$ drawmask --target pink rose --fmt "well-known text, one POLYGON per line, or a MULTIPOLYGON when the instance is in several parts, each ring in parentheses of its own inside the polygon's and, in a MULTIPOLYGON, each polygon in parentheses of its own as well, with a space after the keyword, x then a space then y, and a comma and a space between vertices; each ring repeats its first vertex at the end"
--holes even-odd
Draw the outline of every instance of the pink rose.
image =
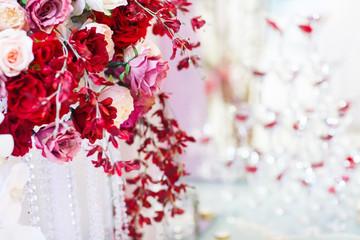
POLYGON ((26 70, 31 62, 34 58, 32 50, 33 41, 27 36, 25 31, 21 30, 7 29, 0 32, 0 74, 6 75, 8 77, 12 77, 18 75, 22 71, 26 70))
POLYGON ((70 127, 68 128, 60 124, 57 135, 54 139, 55 121, 46 126, 41 128, 35 135, 35 145, 37 148, 42 150, 42 155, 52 162, 60 163, 69 162, 77 155, 81 148, 81 142, 80 135, 75 129, 71 121, 65 123, 70 127))
POLYGON ((96 33, 104 34, 105 36, 105 40, 107 43, 107 44, 106 48, 109 56, 109 60, 113 60, 112 59, 115 53, 114 44, 113 40, 112 39, 113 32, 110 27, 104 24, 101 24, 94 22, 93 23, 91 19, 88 19, 84 24, 81 29, 85 28, 89 30, 90 29, 94 27, 96 28, 96 33))
POLYGON ((57 25, 63 22, 68 19, 73 9, 71 4, 71 0, 28 0, 25 8, 29 15, 30 19, 30 26, 32 30, 37 31, 43 31, 49 34, 57 25))
POLYGON ((112 85, 114 86, 109 86, 105 88, 100 93, 98 100, 100 102, 106 99, 107 98, 111 98, 113 101, 111 105, 112 106, 116 108, 117 112, 117 116, 114 120, 114 125, 118 127, 125 121, 129 118, 130 113, 134 110, 134 106, 133 99, 130 93, 129 89, 126 88, 118 85, 112 85))
POLYGON ((126 82, 131 85, 132 90, 136 93, 140 91, 143 95, 150 96, 157 93, 161 87, 164 79, 167 75, 167 71, 169 68, 167 62, 163 61, 161 58, 156 56, 152 57, 148 55, 151 50, 147 49, 146 50, 128 63, 130 66, 130 71, 126 78, 126 82))
POLYGON ((27 31, 29 27, 28 24, 26 17, 26 13, 22 7, 15 1, 11 0, 0 0, 0 31, 11 28, 14 29, 23 30, 27 31))

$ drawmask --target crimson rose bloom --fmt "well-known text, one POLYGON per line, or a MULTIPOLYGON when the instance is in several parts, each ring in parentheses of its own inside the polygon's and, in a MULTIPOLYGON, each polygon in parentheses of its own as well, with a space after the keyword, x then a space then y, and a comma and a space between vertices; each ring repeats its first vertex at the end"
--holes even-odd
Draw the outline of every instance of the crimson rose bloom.
POLYGON ((114 32, 113 37, 112 36, 115 46, 115 53, 122 52, 122 49, 130 45, 134 44, 140 39, 145 37, 147 33, 147 29, 150 25, 151 17, 147 15, 143 12, 144 10, 137 5, 130 1, 128 1, 128 6, 121 6, 112 10, 111 16, 106 16, 105 14, 98 12, 94 12, 96 18, 96 22, 105 24, 109 26, 114 32))
POLYGON ((56 36, 55 32, 53 32, 49 35, 45 33, 41 32, 38 32, 33 35, 30 37, 34 40, 33 47, 34 61, 31 67, 36 67, 41 68, 48 63, 51 59, 56 58, 63 56, 63 51, 61 42, 56 38, 56 36), (33 66, 36 65, 38 66, 33 66))
MULTIPOLYGON (((39 69, 43 71, 44 69, 49 67, 53 70, 59 71, 62 69, 64 60, 65 60, 64 52, 62 48, 63 46, 56 36, 55 31, 48 35, 48 34, 41 32, 37 32, 30 37, 34 40, 33 47, 34 61, 30 65, 29 69, 37 70, 39 69)), ((78 82, 82 77, 84 72, 83 67, 80 66, 71 50, 69 48, 69 55, 66 60, 67 60, 67 69, 75 78, 78 82)))
POLYGON ((78 61, 83 65, 88 72, 93 72, 97 73, 103 71, 109 60, 109 56, 106 48, 107 44, 104 34, 97 33, 95 27, 89 29, 84 29, 76 31, 70 36, 70 42, 82 58, 78 61))
POLYGON ((14 113, 20 118, 27 119, 32 122, 37 123, 40 125, 44 123, 49 123, 52 119, 51 120, 48 118, 55 114, 51 114, 51 103, 45 100, 47 96, 47 92, 44 86, 42 81, 40 81, 38 77, 34 75, 30 71, 13 78, 8 79, 7 83, 8 97, 8 109, 14 113))
POLYGON ((49 95, 56 91, 61 82, 61 87, 60 102, 65 102, 69 105, 76 101, 76 94, 73 93, 73 89, 77 87, 79 81, 83 75, 83 68, 78 63, 69 50, 69 56, 64 56, 63 46, 57 38, 54 32, 49 35, 42 32, 37 32, 32 37, 34 41, 33 50, 34 56, 34 60, 30 66, 30 69, 37 73, 40 76, 49 95), (64 63, 66 59, 66 70, 63 69, 64 63))
MULTIPOLYGON (((40 72, 36 73, 32 71, 28 71, 27 73, 23 73, 18 76, 9 79, 6 83, 6 88, 8 91, 8 109, 22 119, 26 119, 32 122, 36 125, 40 125, 49 123, 55 120, 56 114, 56 110, 55 97, 49 98, 55 91, 52 85, 44 83, 41 79, 46 79, 47 72, 40 72), (38 74, 42 73, 42 75, 38 74)), ((60 116, 68 112, 68 108, 63 104, 60 112, 60 116)), ((54 79, 50 74, 47 77, 54 79)))
POLYGON ((12 153, 13 156, 24 156, 29 150, 32 146, 32 144, 31 140, 33 124, 28 121, 25 119, 21 119, 17 117, 17 115, 11 112, 7 112, 9 113, 5 114, 5 118, 3 122, 1 123, 0 128, 0 134, 10 134, 13 136, 14 140, 14 149, 12 153))

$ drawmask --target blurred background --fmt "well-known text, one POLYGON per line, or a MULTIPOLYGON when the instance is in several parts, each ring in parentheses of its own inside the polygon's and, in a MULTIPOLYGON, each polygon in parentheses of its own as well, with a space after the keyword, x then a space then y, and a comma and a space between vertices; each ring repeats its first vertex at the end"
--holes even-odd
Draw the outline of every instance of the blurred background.
MULTIPOLYGON (((166 239, 360 239, 360 187, 360 173, 358 167, 360 160, 360 110, 359 99, 360 57, 359 0, 197 0, 194 4, 194 10, 208 22, 195 36, 189 28, 182 35, 201 42, 201 48, 198 52, 202 59, 202 68, 176 72, 177 60, 169 61, 171 71, 163 89, 167 92, 172 92, 171 103, 172 109, 181 126, 196 138, 197 142, 189 147, 184 159, 190 174, 185 180, 196 189, 185 196, 184 208, 190 209, 185 215, 175 218, 167 228, 162 230, 166 239)), ((165 57, 169 59, 171 47, 165 39, 161 44, 165 57)))

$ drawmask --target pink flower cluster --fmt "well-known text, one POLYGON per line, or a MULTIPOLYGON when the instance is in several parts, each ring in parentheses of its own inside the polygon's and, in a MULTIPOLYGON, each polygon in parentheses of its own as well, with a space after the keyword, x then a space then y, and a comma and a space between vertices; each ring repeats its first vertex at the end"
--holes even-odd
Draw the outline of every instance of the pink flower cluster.
MULTIPOLYGON (((190 51, 200 45, 180 37, 178 33, 182 24, 177 16, 179 11, 187 13, 191 4, 186 0, 75 0, 30 0, 24 1, 0 0, 0 95, 7 104, 0 114, 0 141, 6 139, 8 149, 0 148, 0 156, 5 159, 9 156, 23 156, 35 147, 51 162, 62 164, 73 160, 80 152, 82 144, 87 144, 86 153, 95 167, 104 169, 104 173, 121 175, 124 171, 141 171, 148 163, 144 160, 121 161, 110 156, 110 148, 118 148, 121 139, 130 145, 136 135, 147 142, 172 145, 166 152, 166 164, 159 164, 161 172, 169 179, 168 184, 169 192, 174 195, 172 188, 180 176, 173 177, 165 175, 179 168, 177 161, 172 160, 177 153, 181 153, 185 142, 194 140, 180 130, 175 120, 165 118, 165 96, 160 91, 169 69, 168 62, 164 60, 157 46, 146 38, 151 27, 154 34, 169 37, 172 44, 174 58, 178 49, 181 55, 187 52, 195 66, 197 59, 190 51), (156 99, 161 102, 161 110, 150 116, 161 118, 161 125, 158 130, 154 124, 150 130, 156 134, 148 137, 139 131, 147 121, 145 116, 155 105, 156 99)), ((194 31, 206 23, 198 17, 191 21, 194 31)), ((134 207, 128 206, 130 217, 136 220, 139 213, 134 207)), ((130 237, 137 239, 138 233, 134 227, 130 227, 130 237)), ((160 146, 152 151, 158 154, 166 148, 160 146)), ((148 193, 147 186, 141 186, 148 193)), ((148 152, 144 147, 142 153, 148 152)), ((133 226, 138 225, 132 221, 133 226)), ((189 66, 181 64, 185 68, 189 66)))

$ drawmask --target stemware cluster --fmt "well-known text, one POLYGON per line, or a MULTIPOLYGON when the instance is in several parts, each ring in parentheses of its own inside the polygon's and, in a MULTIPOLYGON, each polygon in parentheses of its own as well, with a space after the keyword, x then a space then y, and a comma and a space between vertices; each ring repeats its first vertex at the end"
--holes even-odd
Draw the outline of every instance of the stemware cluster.
POLYGON ((355 100, 338 98, 335 94, 332 75, 337 69, 335 64, 322 58, 317 46, 317 32, 324 20, 318 13, 297 18, 284 27, 273 17, 268 17, 264 20, 268 28, 267 36, 272 55, 264 55, 264 63, 258 67, 242 65, 253 78, 249 88, 251 98, 241 97, 230 103, 232 109, 229 114, 233 120, 234 138, 235 143, 228 147, 227 153, 231 152, 216 163, 215 168, 222 171, 230 183, 243 176, 248 180, 250 190, 246 197, 240 196, 235 200, 242 201, 241 214, 258 223, 271 223, 275 229, 283 232, 300 234, 310 227, 316 227, 323 231, 337 232, 341 231, 352 232, 356 231, 356 206, 359 199, 358 180, 360 156, 359 147, 356 143, 356 135, 352 133, 352 111, 356 105, 355 100), (302 48, 302 57, 292 53, 300 50, 293 48, 302 48))

